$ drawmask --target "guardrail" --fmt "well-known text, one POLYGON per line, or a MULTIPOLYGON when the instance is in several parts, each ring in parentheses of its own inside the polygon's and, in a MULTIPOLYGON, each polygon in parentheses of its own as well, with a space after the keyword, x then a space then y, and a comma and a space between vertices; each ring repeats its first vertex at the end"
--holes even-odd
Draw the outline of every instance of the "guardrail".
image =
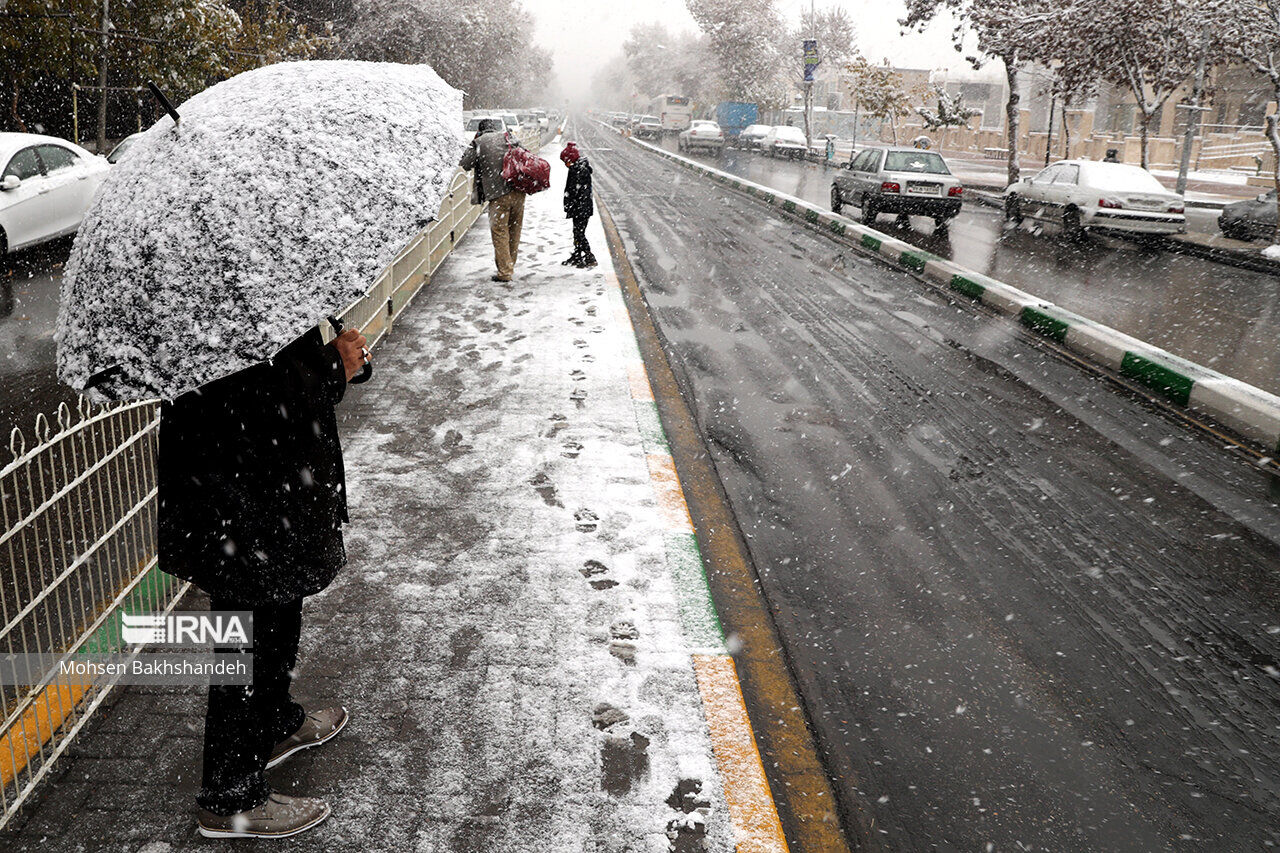
MULTIPOLYGON (((3 529, 0 550, 6 568, 0 576, 0 655, 50 653, 66 657, 78 652, 137 654, 143 646, 124 644, 120 629, 120 613, 168 613, 190 587, 158 567, 155 529, 157 505, 156 457, 160 424, 158 405, 152 400, 92 409, 83 399, 76 414, 64 404, 56 415, 56 431, 43 414, 37 417, 32 448, 17 428, 9 437, 13 461, 0 468, 3 529)), ((0 689, 0 828, 9 821, 113 688, 114 680, 92 687, 54 683, 47 678, 36 684, 0 689)), ((436 218, 408 244, 361 298, 343 312, 347 326, 360 328, 375 347, 485 208, 471 203, 471 175, 458 170, 436 218)), ((541 146, 542 135, 521 134, 521 142, 534 151, 541 146)))

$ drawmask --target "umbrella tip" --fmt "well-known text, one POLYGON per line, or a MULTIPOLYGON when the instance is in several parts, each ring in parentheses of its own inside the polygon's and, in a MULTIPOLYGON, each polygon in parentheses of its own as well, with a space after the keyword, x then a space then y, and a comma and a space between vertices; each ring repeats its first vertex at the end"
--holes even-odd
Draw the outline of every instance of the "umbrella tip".
POLYGON ((175 125, 179 123, 180 117, 177 111, 171 104, 155 82, 148 80, 146 84, 148 88, 161 106, 173 120, 175 125))

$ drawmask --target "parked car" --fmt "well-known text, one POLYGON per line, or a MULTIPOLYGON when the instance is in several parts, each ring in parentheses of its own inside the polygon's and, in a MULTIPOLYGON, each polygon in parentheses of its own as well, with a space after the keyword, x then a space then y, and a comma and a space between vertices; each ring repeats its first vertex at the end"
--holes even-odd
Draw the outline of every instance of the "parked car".
POLYGON ((1145 169, 1134 165, 1086 160, 1067 160, 1055 163, 1036 174, 1008 187, 1005 192, 1005 217, 1018 223, 1028 216, 1061 224, 1067 235, 1075 236, 1092 227, 1150 234, 1183 233, 1186 226, 1183 198, 1167 189, 1145 169))
POLYGON ((704 120, 693 120, 689 128, 680 133, 678 139, 678 150, 689 151, 700 148, 721 151, 725 144, 725 136, 719 125, 712 121, 704 120))
POLYGON ((798 128, 791 126, 773 126, 760 140, 759 147, 761 151, 772 156, 786 156, 796 159, 804 157, 807 151, 807 143, 804 133, 798 128))
POLYGON ((1218 219, 1219 228, 1224 236, 1235 239, 1248 240, 1258 237, 1272 237, 1276 224, 1277 212, 1276 189, 1250 200, 1242 201, 1226 205, 1218 219))
POLYGON ((96 192, 111 167, 104 158, 97 156, 74 144, 54 137, 21 133, 0 133, 0 251, 0 255, 75 232, 96 192))
POLYGON ((120 161, 127 152, 137 141, 142 135, 141 131, 128 136, 115 145, 106 157, 107 162, 113 165, 120 161))
POLYGON ((872 225, 880 213, 892 213, 900 216, 919 215, 932 217, 938 227, 942 227, 960 212, 962 206, 963 186, 950 170, 942 157, 936 153, 901 147, 869 147, 856 154, 836 176, 831 187, 831 206, 833 211, 840 212, 845 204, 860 206, 862 222, 872 225))
POLYGON ((625 113, 616 112, 609 115, 609 122, 612 126, 620 128, 629 125, 629 115, 625 113))
POLYGON ((744 128, 739 134, 736 140, 737 146, 744 149, 759 149, 761 141, 771 128, 770 126, 761 124, 752 124, 744 128))
POLYGON ((643 115, 640 119, 635 128, 634 135, 641 138, 659 138, 662 134, 662 129, 660 120, 656 116, 648 115, 643 115))

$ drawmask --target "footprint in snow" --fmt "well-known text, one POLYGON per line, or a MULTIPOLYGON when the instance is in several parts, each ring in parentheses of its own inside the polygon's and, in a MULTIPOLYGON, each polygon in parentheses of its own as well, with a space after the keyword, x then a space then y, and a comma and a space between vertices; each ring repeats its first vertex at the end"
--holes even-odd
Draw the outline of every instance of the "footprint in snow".
POLYGON ((586 340, 582 339, 575 339, 573 342, 574 345, 579 348, 584 348, 589 345, 586 340))
POLYGON ((586 308, 586 313, 590 316, 595 316, 597 313, 597 309, 595 305, 591 305, 586 308))
POLYGON ((540 496, 546 505, 556 507, 564 507, 558 498, 556 486, 549 476, 544 472, 539 472, 530 480, 530 484, 540 496))
POLYGON ((587 392, 583 389, 576 389, 569 394, 570 399, 574 401, 579 408, 582 408, 587 397, 587 392))
POLYGON ((617 586, 617 582, 609 578, 603 576, 609 573, 609 568, 599 561, 592 559, 587 559, 579 571, 589 582, 593 589, 600 591, 617 586))
POLYGON ((623 710, 603 701, 593 710, 592 717, 593 726, 606 734, 601 746, 601 787, 612 796, 620 796, 629 792, 634 784, 646 776, 649 768, 649 758, 647 752, 650 742, 649 738, 635 731, 622 735, 631 720, 623 710))
POLYGON ((562 430, 568 426, 566 416, 558 413, 553 413, 548 419, 553 423, 544 434, 544 438, 553 438, 562 430))
POLYGON ((669 821, 666 828, 666 834, 671 845, 669 849, 678 853, 705 853, 706 820, 711 810, 710 800, 702 792, 702 781, 696 778, 681 779, 666 801, 667 805, 679 814, 669 821))
POLYGON ((583 445, 577 441, 569 440, 564 443, 562 451, 562 456, 569 458, 577 458, 583 449, 583 445))
POLYGON ((597 530, 599 525, 599 516, 589 509, 585 508, 581 508, 574 513, 576 528, 579 532, 593 532, 597 530))
POLYGON ((576 369, 571 372, 571 378, 575 381, 582 381, 586 379, 586 375, 585 372, 579 369, 576 369))
POLYGON ((571 323, 577 326, 581 326, 585 323, 581 318, 571 317, 569 319, 571 323))
POLYGON ((632 622, 624 620, 613 623, 610 629, 611 640, 609 646, 610 653, 621 660, 624 664, 635 665, 636 661, 637 647, 635 642, 639 637, 639 631, 632 622))

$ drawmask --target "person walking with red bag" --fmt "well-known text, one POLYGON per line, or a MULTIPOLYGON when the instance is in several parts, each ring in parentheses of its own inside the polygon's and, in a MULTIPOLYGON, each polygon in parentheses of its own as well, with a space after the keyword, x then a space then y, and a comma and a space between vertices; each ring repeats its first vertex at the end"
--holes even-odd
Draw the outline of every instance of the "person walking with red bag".
POLYGON ((494 248, 496 272, 492 281, 507 282, 512 280, 519 247, 526 195, 546 188, 549 181, 549 167, 545 160, 534 157, 507 133, 501 119, 489 118, 482 120, 475 138, 463 156, 460 165, 463 170, 474 171, 472 202, 476 204, 488 203, 491 236, 494 248))

